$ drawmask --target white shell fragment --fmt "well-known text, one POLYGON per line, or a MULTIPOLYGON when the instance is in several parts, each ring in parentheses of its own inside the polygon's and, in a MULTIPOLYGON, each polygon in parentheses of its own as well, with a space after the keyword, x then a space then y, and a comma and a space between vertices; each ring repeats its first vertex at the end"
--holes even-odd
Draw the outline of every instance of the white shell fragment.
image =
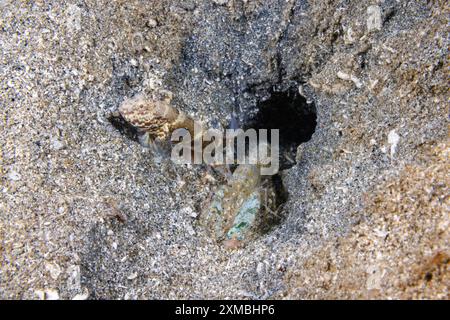
POLYGON ((126 278, 129 280, 133 280, 137 278, 138 276, 138 274, 137 273, 133 273, 131 274, 126 278))
POLYGON ((21 180, 21 175, 17 172, 13 170, 11 170, 8 174, 8 179, 12 181, 17 181, 21 180))
POLYGON ((46 263, 45 268, 46 266, 46 270, 50 273, 50 277, 54 280, 57 280, 62 271, 61 272, 61 268, 55 263, 46 263))
POLYGON ((358 89, 362 87, 362 82, 356 76, 352 75, 350 75, 341 71, 340 71, 338 72, 337 73, 337 77, 342 80, 348 81, 352 81, 358 89))
POLYGON ((367 8, 367 28, 368 32, 376 31, 380 31, 382 27, 381 8, 377 5, 372 5, 367 8))
POLYGON ((71 299, 74 300, 87 300, 89 296, 89 291, 86 289, 84 289, 82 293, 76 295, 71 299))
POLYGON ((45 300, 59 300, 59 292, 55 289, 47 289, 45 292, 45 300))
POLYGON ((396 152, 400 137, 399 136, 395 131, 396 130, 391 130, 388 135, 388 142, 391 146, 390 147, 390 154, 392 158, 396 152))

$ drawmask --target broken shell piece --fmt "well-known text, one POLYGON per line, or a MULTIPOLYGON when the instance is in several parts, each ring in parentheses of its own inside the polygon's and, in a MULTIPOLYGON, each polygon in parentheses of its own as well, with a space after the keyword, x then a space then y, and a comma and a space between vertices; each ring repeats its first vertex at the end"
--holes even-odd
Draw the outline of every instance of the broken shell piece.
POLYGON ((85 290, 84 288, 83 293, 77 294, 71 299, 73 300, 87 300, 89 296, 89 292, 86 288, 85 290))
POLYGON ((62 271, 61 272, 61 268, 55 263, 46 263, 45 266, 47 271, 49 272, 50 276, 53 280, 57 280, 62 271))
POLYGON ((45 291, 45 300, 59 300, 59 294, 57 290, 55 289, 48 289, 46 290, 45 291))
POLYGON ((382 25, 381 8, 377 5, 372 5, 367 8, 367 28, 368 32, 377 31, 381 30, 382 29, 382 25))
POLYGON ((341 71, 340 70, 337 74, 337 77, 342 80, 348 81, 352 81, 358 89, 362 87, 362 83, 361 82, 356 76, 352 75, 350 75, 341 71))
POLYGON ((388 142, 390 145, 390 152, 392 158, 396 152, 398 143, 399 143, 400 137, 396 132, 395 129, 393 130, 391 130, 388 135, 388 142))
POLYGON ((135 272, 131 274, 126 278, 129 280, 133 280, 137 278, 138 276, 139 275, 135 272))

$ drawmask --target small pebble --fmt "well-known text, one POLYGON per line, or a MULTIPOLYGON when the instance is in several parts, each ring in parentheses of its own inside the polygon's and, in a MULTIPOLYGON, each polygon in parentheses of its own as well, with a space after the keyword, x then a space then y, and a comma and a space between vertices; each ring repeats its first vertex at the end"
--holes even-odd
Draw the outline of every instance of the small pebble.
POLYGON ((11 170, 8 175, 8 178, 13 181, 17 181, 21 180, 21 175, 17 172, 13 170, 11 170))
POLYGON ((133 273, 131 274, 126 278, 129 280, 133 280, 137 278, 138 274, 137 273, 133 273))
POLYGON ((55 138, 52 138, 51 141, 51 148, 54 150, 60 150, 64 148, 64 144, 62 142, 55 138))
POLYGON ((157 21, 155 19, 151 18, 148 20, 146 25, 151 28, 155 28, 157 25, 157 21))

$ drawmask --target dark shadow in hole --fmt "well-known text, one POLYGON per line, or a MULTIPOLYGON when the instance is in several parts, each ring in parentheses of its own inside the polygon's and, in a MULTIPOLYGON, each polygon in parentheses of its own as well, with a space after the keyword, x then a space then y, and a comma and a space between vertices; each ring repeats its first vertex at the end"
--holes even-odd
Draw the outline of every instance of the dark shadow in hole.
MULTIPOLYGON (((244 128, 247 129, 251 128, 256 129, 279 129, 280 147, 280 170, 287 169, 295 165, 296 150, 299 145, 310 140, 315 130, 317 122, 316 108, 314 103, 307 103, 306 98, 300 95, 295 87, 286 91, 280 92, 272 92, 270 99, 259 103, 258 108, 259 110, 255 117, 246 120, 244 128)), ((270 134, 268 136, 270 140, 270 134)))
POLYGON ((108 120, 114 128, 118 130, 121 134, 125 135, 128 138, 134 141, 139 142, 139 133, 137 129, 129 123, 117 112, 115 112, 108 116, 108 120))
MULTIPOLYGON (((280 170, 285 170, 295 165, 296 152, 299 145, 310 140, 315 130, 317 123, 317 115, 316 108, 314 103, 307 103, 306 98, 299 94, 296 87, 282 92, 273 91, 269 99, 258 104, 258 112, 254 117, 246 119, 244 125, 244 129, 279 129, 280 165, 280 170)), ((275 193, 275 211, 271 214, 265 216, 264 220, 260 222, 258 228, 262 235, 269 232, 282 223, 285 218, 284 213, 283 206, 288 199, 288 193, 283 184, 281 175, 279 173, 270 177, 266 177, 263 179, 269 179, 275 193)), ((270 133, 268 137, 270 140, 270 133)))

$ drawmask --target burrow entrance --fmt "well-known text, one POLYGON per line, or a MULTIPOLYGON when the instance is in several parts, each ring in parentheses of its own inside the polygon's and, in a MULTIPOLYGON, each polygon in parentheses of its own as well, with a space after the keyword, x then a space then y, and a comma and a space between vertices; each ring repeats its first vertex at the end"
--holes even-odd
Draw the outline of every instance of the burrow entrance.
MULTIPOLYGON (((256 115, 248 119, 244 123, 244 129, 279 129, 279 157, 280 171, 288 169, 296 164, 296 155, 298 146, 310 140, 316 128, 317 122, 317 114, 314 102, 309 103, 306 98, 300 95, 296 86, 284 91, 274 91, 270 92, 270 98, 257 104, 258 110, 256 115)), ((260 230, 261 234, 267 233, 283 222, 284 218, 282 207, 288 199, 288 193, 284 186, 281 173, 274 174, 276 175, 263 177, 263 179, 269 180, 274 189, 275 193, 276 214, 270 216, 270 219, 264 221, 260 230)), ((270 140, 270 133, 268 137, 270 140)))
MULTIPOLYGON (((315 130, 317 123, 317 114, 315 104, 307 102, 306 98, 299 94, 297 88, 293 88, 280 92, 271 92, 271 97, 267 100, 263 101, 258 104, 258 111, 256 115, 245 122, 244 129, 279 129, 279 133, 280 151, 279 155, 280 159, 280 170, 285 170, 295 165, 296 152, 299 145, 310 140, 315 130)), ((268 137, 270 140, 270 133, 268 137)))

